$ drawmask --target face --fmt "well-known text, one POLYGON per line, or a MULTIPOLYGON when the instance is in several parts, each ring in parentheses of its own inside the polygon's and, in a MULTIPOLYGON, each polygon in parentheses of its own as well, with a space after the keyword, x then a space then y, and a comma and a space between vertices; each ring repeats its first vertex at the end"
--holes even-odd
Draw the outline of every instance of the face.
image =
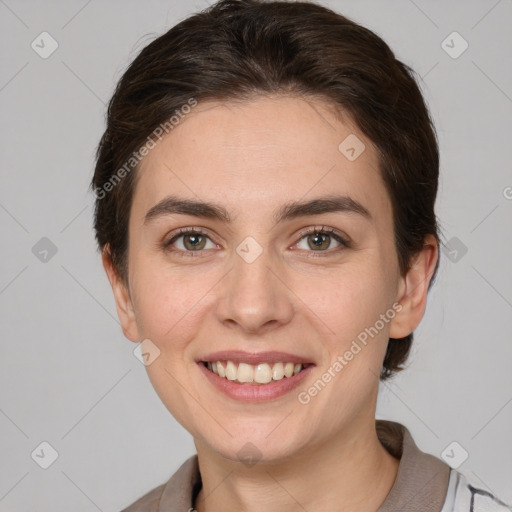
POLYGON ((198 445, 235 461, 248 441, 261 459, 276 462, 374 421, 378 379, 389 338, 409 335, 422 317, 427 276, 436 259, 422 260, 408 276, 400 276, 394 243, 392 207, 378 168, 378 159, 370 141, 349 120, 339 121, 328 104, 315 100, 279 96, 238 103, 201 103, 151 151, 141 163, 129 223, 129 294, 106 263, 125 335, 133 341, 147 340, 155 359, 145 368, 157 393, 172 415, 192 434, 198 445))

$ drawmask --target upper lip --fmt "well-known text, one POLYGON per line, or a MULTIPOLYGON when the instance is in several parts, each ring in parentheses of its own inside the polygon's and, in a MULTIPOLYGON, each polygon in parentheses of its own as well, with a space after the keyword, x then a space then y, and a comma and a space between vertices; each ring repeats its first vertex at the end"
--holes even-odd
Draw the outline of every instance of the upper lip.
POLYGON ((227 350, 223 351, 219 351, 207 354, 197 359, 196 362, 212 362, 229 360, 236 364, 243 363, 255 365, 261 363, 273 363, 282 362, 286 363, 290 362, 296 364, 315 364, 308 358, 283 352, 271 351, 260 352, 230 351, 227 350))

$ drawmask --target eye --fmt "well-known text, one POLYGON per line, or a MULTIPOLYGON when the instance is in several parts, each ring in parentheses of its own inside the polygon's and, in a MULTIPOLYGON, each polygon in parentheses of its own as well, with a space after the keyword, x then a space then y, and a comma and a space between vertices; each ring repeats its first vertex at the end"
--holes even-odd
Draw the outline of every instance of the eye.
MULTIPOLYGON (((351 243, 333 229, 322 226, 321 228, 315 228, 301 233, 299 241, 296 245, 299 249, 318 253, 326 252, 330 253, 335 252, 344 248, 349 248, 351 243), (331 247, 333 239, 339 245, 332 250, 327 250, 331 247), (306 246, 300 246, 303 239, 305 239, 306 246)), ((186 228, 181 228, 178 233, 173 236, 163 244, 165 250, 176 252, 184 256, 199 256, 201 252, 206 249, 210 249, 218 247, 205 232, 199 229, 190 227, 186 228), (212 246, 207 247, 208 241, 212 246)))
POLYGON ((200 252, 204 249, 215 248, 216 246, 204 232, 200 230, 192 228, 183 228, 178 231, 180 232, 164 243, 164 247, 168 250, 181 252, 183 253, 200 252), (211 241, 212 247, 206 247, 207 241, 211 241), (176 248, 172 248, 172 247, 177 241, 176 248))
POLYGON ((327 251, 330 247, 333 239, 339 244, 335 250, 340 250, 340 248, 346 248, 351 247, 349 243, 342 235, 331 228, 327 228, 322 226, 319 230, 316 226, 314 229, 301 234, 301 240, 305 239, 306 246, 300 246, 301 241, 297 245, 297 247, 304 250, 313 249, 313 252, 335 252, 333 251, 327 251))

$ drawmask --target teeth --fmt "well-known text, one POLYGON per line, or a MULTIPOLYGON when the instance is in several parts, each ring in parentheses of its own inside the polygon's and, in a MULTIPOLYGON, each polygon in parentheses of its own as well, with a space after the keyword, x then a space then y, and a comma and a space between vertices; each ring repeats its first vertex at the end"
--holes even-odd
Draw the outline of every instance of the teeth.
POLYGON ((252 382, 254 374, 252 366, 249 365, 244 363, 240 363, 238 367, 237 375, 236 379, 240 382, 252 382))
POLYGON ((272 379, 272 371, 270 366, 266 363, 261 363, 263 364, 259 364, 254 372, 254 381, 258 383, 264 384, 269 383, 272 379))
POLYGON ((271 365, 267 363, 261 363, 255 366, 244 363, 236 364, 229 360, 223 362, 219 361, 213 362, 207 362, 207 368, 221 377, 232 381, 236 381, 242 383, 251 383, 266 384, 272 381, 277 381, 281 380, 285 377, 289 378, 297 374, 304 369, 304 365, 300 364, 278 362, 271 365))
POLYGON ((228 361, 226 367, 226 378, 229 380, 235 380, 237 377, 237 368, 235 364, 231 361, 228 361))
POLYGON ((272 378, 275 380, 281 380, 284 376, 284 367, 283 363, 274 363, 272 370, 272 378))
POLYGON ((284 375, 287 377, 291 377, 293 374, 294 368, 294 364, 292 363, 286 363, 284 367, 284 375))

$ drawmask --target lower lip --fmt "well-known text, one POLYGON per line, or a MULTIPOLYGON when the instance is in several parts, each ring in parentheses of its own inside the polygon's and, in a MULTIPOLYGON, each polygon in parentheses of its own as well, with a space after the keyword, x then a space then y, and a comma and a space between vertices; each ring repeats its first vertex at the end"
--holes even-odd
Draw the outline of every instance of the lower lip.
POLYGON ((200 369, 209 381, 220 391, 231 398, 241 401, 252 402, 262 402, 278 398, 290 392, 301 384, 308 375, 315 365, 310 365, 297 374, 291 377, 285 377, 278 381, 272 381, 267 384, 249 384, 238 383, 219 376, 205 367, 203 363, 199 362, 198 365, 200 369))

